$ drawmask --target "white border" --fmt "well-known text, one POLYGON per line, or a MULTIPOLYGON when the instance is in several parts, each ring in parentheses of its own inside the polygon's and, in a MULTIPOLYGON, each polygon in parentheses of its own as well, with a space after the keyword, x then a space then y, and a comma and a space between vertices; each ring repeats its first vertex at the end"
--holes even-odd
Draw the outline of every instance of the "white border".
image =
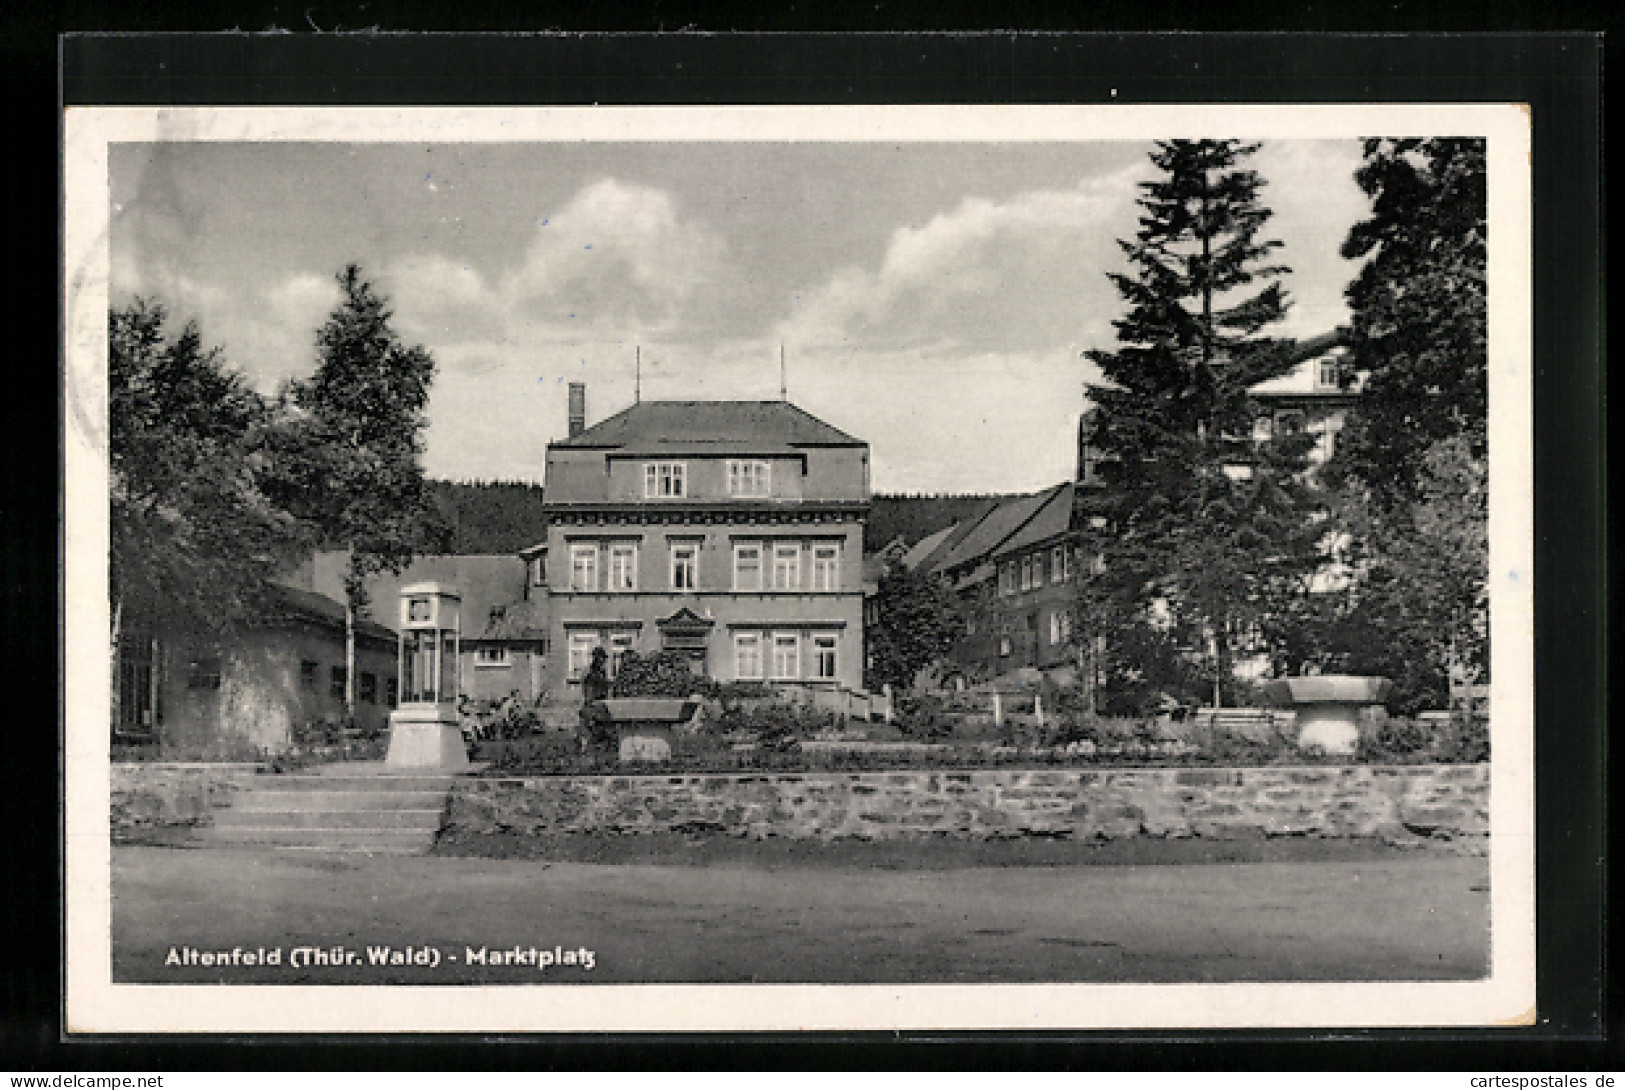
POLYGON ((70 108, 64 122, 64 518, 67 1021, 68 1032, 457 1032, 1458 1026, 1531 1023, 1534 1019, 1531 256, 1530 135, 1528 109, 1514 105, 994 106, 639 108, 70 108), (111 983, 109 876, 107 398, 105 373, 110 221, 107 145, 123 141, 513 142, 518 141, 896 141, 977 142, 1137 140, 1194 134, 1252 139, 1342 139, 1373 135, 1482 135, 1488 139, 1492 721, 1491 976, 1483 982, 1379 984, 764 986, 557 985, 545 987, 122 985, 111 983), (356 987, 368 987, 367 1004, 356 1004, 356 987))

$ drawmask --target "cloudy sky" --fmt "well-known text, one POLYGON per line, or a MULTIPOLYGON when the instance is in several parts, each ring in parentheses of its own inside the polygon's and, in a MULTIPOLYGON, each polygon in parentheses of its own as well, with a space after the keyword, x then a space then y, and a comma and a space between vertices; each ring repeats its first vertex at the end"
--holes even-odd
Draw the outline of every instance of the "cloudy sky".
MULTIPOLYGON (((877 491, 1007 491, 1043 488, 1071 474, 1075 423, 1093 370, 1080 353, 1110 344, 1121 303, 1105 274, 1122 266, 1115 239, 1134 233, 1136 182, 1151 176, 1146 144, 1124 142, 1000 144, 572 143, 406 145, 269 143, 117 144, 111 150, 113 305, 144 294, 200 328, 264 392, 315 369, 314 332, 338 298, 333 275, 353 260, 392 302, 400 334, 429 348, 437 362, 425 467, 433 477, 541 480, 546 443, 564 432, 566 382, 586 380, 590 422, 632 403, 635 346, 642 350, 645 398, 776 398, 783 344, 791 401, 871 444, 877 491)), ((1278 333, 1309 337, 1347 319, 1341 293, 1353 271, 1336 250, 1367 204, 1351 179, 1359 154, 1355 141, 1267 142, 1252 163, 1263 176, 1294 306, 1278 333)))

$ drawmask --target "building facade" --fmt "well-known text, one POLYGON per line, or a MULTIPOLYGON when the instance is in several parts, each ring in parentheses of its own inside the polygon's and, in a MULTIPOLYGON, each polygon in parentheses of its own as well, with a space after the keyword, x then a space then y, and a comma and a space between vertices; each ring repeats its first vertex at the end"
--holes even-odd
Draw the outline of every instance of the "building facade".
MULTIPOLYGON (((346 681, 344 606, 332 598, 297 587, 272 584, 260 609, 231 632, 215 636, 130 631, 120 641, 113 741, 115 745, 156 745, 172 756, 207 759, 250 759, 259 754, 283 752, 293 743, 296 728, 310 722, 344 718, 346 681)), ((397 699, 397 637, 391 629, 363 619, 356 624, 356 722, 363 729, 382 730, 397 699)))
POLYGON ((1031 669, 1057 676, 1074 670, 1078 552, 1072 522, 1074 484, 1067 482, 1034 495, 1017 497, 989 505, 976 515, 925 540, 903 560, 914 570, 937 575, 948 583, 959 597, 966 620, 965 630, 951 656, 950 667, 974 684, 1031 669))
POLYGON ((787 402, 639 402, 589 428, 585 423, 585 389, 572 387, 568 436, 549 445, 546 458, 546 540, 523 555, 546 587, 549 609, 544 683, 551 693, 579 695, 579 682, 599 647, 615 662, 624 653, 676 652, 688 657, 695 672, 721 680, 861 689, 863 668, 863 527, 869 504, 869 447, 787 402))

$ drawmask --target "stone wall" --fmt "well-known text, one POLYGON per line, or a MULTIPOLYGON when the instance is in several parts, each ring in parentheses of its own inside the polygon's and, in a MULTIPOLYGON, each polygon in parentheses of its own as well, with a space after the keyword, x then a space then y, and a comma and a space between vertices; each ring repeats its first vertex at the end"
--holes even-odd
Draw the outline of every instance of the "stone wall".
POLYGON ((1478 839, 1488 834, 1488 765, 1433 765, 1215 769, 1160 769, 694 775, 463 780, 454 789, 447 828, 457 832, 578 833, 715 832, 744 837, 904 839, 933 836, 975 839, 1027 836, 1109 839, 1139 836, 1229 839, 1281 836, 1478 839))
POLYGON ((135 834, 138 830, 206 825, 213 810, 230 805, 234 794, 257 774, 257 766, 252 764, 114 763, 111 767, 111 814, 113 839, 117 840, 135 834))

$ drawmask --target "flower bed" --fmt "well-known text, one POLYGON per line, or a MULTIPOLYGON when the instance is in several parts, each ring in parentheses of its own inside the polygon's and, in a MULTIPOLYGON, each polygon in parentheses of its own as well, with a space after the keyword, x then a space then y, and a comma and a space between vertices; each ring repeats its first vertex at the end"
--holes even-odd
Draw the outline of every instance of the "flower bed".
POLYGON ((1160 767, 1179 768, 1453 764, 1487 759, 1487 746, 1464 754, 1459 747, 1417 732, 1372 733, 1352 758, 1305 753, 1285 738, 1252 739, 1224 734, 1200 741, 1142 733, 1126 736, 1103 734, 1041 744, 986 740, 885 740, 823 732, 801 739, 783 732, 728 731, 720 734, 702 730, 679 734, 670 761, 622 763, 612 754, 584 751, 574 735, 560 732, 485 743, 476 748, 474 759, 488 764, 485 776, 571 776, 636 771, 658 774, 849 772, 928 770, 1160 767))

